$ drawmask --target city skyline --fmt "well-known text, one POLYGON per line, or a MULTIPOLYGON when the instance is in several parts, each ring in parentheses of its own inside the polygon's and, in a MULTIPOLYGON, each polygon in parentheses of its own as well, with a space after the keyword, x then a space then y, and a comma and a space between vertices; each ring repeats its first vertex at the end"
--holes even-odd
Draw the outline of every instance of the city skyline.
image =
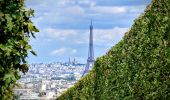
POLYGON ((26 3, 27 8, 31 8, 35 10, 35 18, 31 18, 35 24, 40 30, 40 32, 36 34, 37 39, 31 39, 31 44, 38 55, 37 57, 30 55, 28 59, 29 63, 42 63, 40 62, 48 63, 58 61, 64 62, 68 61, 69 57, 76 58, 81 63, 85 63, 88 56, 88 48, 89 24, 91 17, 93 20, 93 26, 95 27, 94 34, 94 45, 95 57, 98 57, 104 54, 113 46, 121 40, 125 32, 129 29, 132 24, 134 19, 138 17, 141 12, 143 12, 146 5, 151 1, 135 0, 125 0, 121 1, 117 0, 112 1, 110 0, 98 0, 100 1, 94 0, 56 0, 47 0, 49 1, 43 0, 27 0, 26 3))

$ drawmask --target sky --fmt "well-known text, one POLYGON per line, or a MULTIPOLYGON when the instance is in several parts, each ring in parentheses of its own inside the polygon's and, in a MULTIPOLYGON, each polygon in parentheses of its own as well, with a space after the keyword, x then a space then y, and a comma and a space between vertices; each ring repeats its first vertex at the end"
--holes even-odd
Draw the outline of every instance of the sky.
POLYGON ((37 54, 39 56, 34 56, 29 53, 28 62, 31 63, 46 63, 59 62, 57 61, 64 62, 68 62, 69 56, 72 60, 75 58, 77 62, 86 63, 88 55, 89 30, 90 22, 91 18, 93 20, 93 24, 94 30, 93 29, 94 41, 94 54, 95 58, 99 57, 105 54, 109 49, 120 41, 124 35, 125 32, 129 30, 135 19, 142 13, 143 13, 146 7, 150 2, 150 0, 26 0, 26 5, 27 9, 31 8, 35 10, 35 16, 32 20, 36 26, 41 32, 35 34, 37 39, 31 39, 30 44, 32 45, 33 49, 37 54))

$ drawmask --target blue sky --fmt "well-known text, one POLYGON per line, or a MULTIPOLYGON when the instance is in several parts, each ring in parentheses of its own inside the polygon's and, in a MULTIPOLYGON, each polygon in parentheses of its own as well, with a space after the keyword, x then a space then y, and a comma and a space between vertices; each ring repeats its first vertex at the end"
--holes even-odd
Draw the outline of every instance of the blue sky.
POLYGON ((93 0, 26 0, 26 6, 28 9, 31 8, 35 10, 35 17, 31 19, 40 31, 39 33, 36 33, 36 39, 31 39, 30 43, 38 55, 35 57, 30 54, 28 59, 29 63, 42 63, 40 62, 48 63, 60 61, 67 62, 70 56, 73 61, 73 58, 76 58, 77 62, 86 63, 88 53, 88 49, 89 31, 90 20, 93 19, 94 32, 94 52, 95 58, 99 57, 104 54, 113 46, 121 40, 125 32, 130 28, 133 23, 133 20, 139 16, 143 12, 145 8, 150 2, 150 0, 93 0))

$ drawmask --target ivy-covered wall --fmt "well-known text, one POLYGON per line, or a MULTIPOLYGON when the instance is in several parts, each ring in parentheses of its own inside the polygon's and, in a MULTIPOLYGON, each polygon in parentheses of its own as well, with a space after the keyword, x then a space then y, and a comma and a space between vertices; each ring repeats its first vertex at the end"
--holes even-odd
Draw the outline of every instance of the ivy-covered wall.
POLYGON ((130 30, 126 33, 124 37, 116 46, 112 47, 110 51, 108 51, 106 55, 101 57, 96 60, 94 67, 91 72, 84 77, 72 87, 67 91, 57 98, 57 100, 115 100, 113 99, 120 100, 145 100, 150 99, 155 100, 170 100, 170 0, 152 0, 151 4, 147 7, 145 11, 139 18, 135 20, 133 25, 130 30))

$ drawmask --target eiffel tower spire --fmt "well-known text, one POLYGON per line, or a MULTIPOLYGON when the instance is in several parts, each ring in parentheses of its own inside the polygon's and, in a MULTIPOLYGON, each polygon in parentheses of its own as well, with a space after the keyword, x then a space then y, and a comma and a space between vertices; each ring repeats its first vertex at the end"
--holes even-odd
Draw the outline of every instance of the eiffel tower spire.
POLYGON ((83 76, 90 71, 94 64, 95 59, 94 58, 93 42, 93 24, 91 19, 90 32, 89 45, 88 57, 86 67, 84 71, 82 76, 83 76))

